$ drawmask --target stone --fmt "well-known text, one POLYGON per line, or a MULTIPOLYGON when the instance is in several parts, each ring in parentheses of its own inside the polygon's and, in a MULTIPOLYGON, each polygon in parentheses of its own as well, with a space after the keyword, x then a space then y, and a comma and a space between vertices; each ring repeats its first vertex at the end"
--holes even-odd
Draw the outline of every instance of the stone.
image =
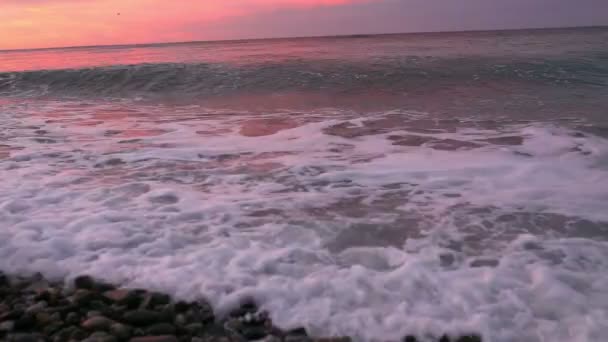
POLYGON ((80 315, 74 312, 69 312, 66 316, 65 321, 67 324, 74 325, 78 325, 80 322, 80 315))
POLYGON ((72 334, 71 332, 70 339, 79 341, 82 340, 88 336, 88 335, 86 332, 81 329, 74 327, 73 326, 72 334))
POLYGON ((86 307, 92 302, 99 299, 101 296, 98 294, 92 291, 84 289, 78 289, 71 297, 71 301, 76 305, 82 308, 82 307, 86 307))
POLYGON ((53 342, 62 342, 70 340, 70 337, 72 333, 75 328, 73 327, 66 327, 57 332, 53 335, 53 342))
POLYGON ((308 342, 313 340, 309 337, 305 328, 300 327, 300 328, 293 329, 287 332, 285 338, 284 336, 284 341, 287 342, 308 342))
POLYGON ((203 332, 204 326, 202 323, 192 323, 185 326, 185 330, 190 334, 193 335, 197 335, 203 332))
POLYGON ((175 328, 172 324, 166 323, 160 323, 149 326, 145 330, 145 334, 148 335, 170 335, 175 334, 176 329, 175 328))
POLYGON ((179 341, 176 336, 171 335, 168 335, 164 336, 146 336, 133 338, 129 341, 131 342, 179 342, 179 341))
POLYGON ((0 332, 8 333, 13 331, 15 327, 15 322, 13 321, 5 321, 1 323, 0 324, 0 332))
POLYGON ((100 311, 90 310, 92 311, 88 311, 86 315, 87 318, 91 318, 100 316, 104 316, 103 315, 100 311))
POLYGON ((189 308, 190 310, 190 304, 187 303, 183 301, 179 301, 174 304, 174 309, 176 313, 181 313, 186 312, 189 308))
POLYGON ((53 322, 44 327, 43 331, 45 335, 49 336, 54 334, 60 331, 64 326, 62 322, 53 322))
POLYGON ((350 342, 352 341, 350 337, 335 337, 331 338, 322 338, 316 339, 313 341, 318 342, 350 342))
POLYGON ((456 341, 457 342, 482 342, 482 339, 480 335, 473 334, 471 335, 467 335, 459 337, 456 341))
POLYGON ((405 337, 404 336, 403 342, 418 342, 418 340, 415 336, 409 335, 405 337))
POLYGON ((13 342, 45 342, 45 340, 42 335, 34 333, 29 333, 27 334, 18 334, 10 335, 8 341, 13 342))
POLYGON ((147 326, 159 322, 163 319, 163 315, 157 312, 148 310, 135 310, 127 312, 123 315, 123 319, 126 323, 137 326, 147 326))
POLYGON ((125 340, 129 339, 132 335, 132 328, 126 325, 120 323, 116 323, 111 325, 109 332, 116 337, 121 340, 125 340))
POLYGON ((32 330, 35 326, 36 324, 36 320, 34 315, 27 313, 25 313, 15 321, 15 327, 14 325, 15 330, 20 331, 28 331, 32 330))
POLYGON ((55 317, 54 317, 50 314, 47 312, 40 312, 35 315, 36 321, 38 326, 44 326, 50 323, 54 320, 55 317))
POLYGON ((28 307, 26 310, 27 313, 34 314, 34 315, 42 311, 48 307, 48 303, 45 301, 41 301, 28 307))
POLYGON ((85 342, 117 342, 118 340, 113 336, 105 332, 96 332, 84 340, 82 341, 85 342))
POLYGON ((76 289, 80 289, 93 290, 95 287, 95 282, 93 278, 89 276, 85 275, 81 275, 83 276, 79 276, 74 279, 74 285, 76 289))
POLYGON ((168 295, 156 292, 149 292, 144 296, 144 300, 141 304, 141 308, 146 309, 152 309, 160 305, 165 305, 170 303, 171 299, 168 295))
POLYGON ((108 331, 112 325, 116 323, 110 319, 103 316, 95 316, 84 321, 80 326, 86 330, 93 331, 108 331))
POLYGON ((136 290, 120 289, 113 290, 104 292, 103 296, 107 299, 116 304, 125 305, 130 308, 135 308, 139 306, 142 301, 140 294, 136 290))

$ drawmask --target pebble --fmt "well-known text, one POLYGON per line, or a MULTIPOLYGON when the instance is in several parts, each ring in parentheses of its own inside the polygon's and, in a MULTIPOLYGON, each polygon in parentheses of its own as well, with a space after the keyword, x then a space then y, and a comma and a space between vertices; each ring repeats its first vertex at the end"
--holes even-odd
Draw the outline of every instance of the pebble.
MULTIPOLYGON (((74 291, 57 283, 49 283, 39 275, 31 277, 7 277, 0 271, 0 341, 15 342, 37 342, 41 341, 64 342, 80 341, 93 342, 237 342, 257 340, 265 342, 352 342, 349 337, 311 338, 303 327, 284 332, 273 325, 267 313, 260 311, 254 302, 247 301, 233 311, 224 319, 217 319, 210 304, 205 300, 173 302, 169 295, 137 289, 118 289, 111 285, 102 283, 88 276, 79 276, 74 279, 74 291)), ((481 336, 473 334, 454 338, 443 336, 437 342, 482 342, 481 336)), ((415 336, 405 336, 401 342, 420 342, 415 336)))
POLYGON ((137 326, 145 326, 156 323, 162 320, 162 314, 158 312, 147 310, 136 310, 134 311, 129 311, 123 315, 123 319, 126 323, 131 324, 137 326))
POLYGON ((129 342, 179 342, 176 336, 168 335, 166 336, 148 336, 132 338, 129 342))
POLYGON ((105 331, 109 330, 112 325, 117 322, 112 321, 112 320, 102 316, 97 316, 88 319, 81 324, 81 327, 85 329, 85 330, 94 331, 105 331))

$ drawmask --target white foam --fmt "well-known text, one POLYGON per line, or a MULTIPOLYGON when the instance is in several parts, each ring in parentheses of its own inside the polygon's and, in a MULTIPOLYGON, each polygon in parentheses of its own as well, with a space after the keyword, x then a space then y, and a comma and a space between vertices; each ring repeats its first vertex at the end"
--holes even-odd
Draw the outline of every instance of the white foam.
POLYGON ((594 136, 573 136, 567 128, 540 124, 503 127, 501 131, 466 129, 426 136, 466 141, 518 133, 525 138, 522 146, 499 146, 487 144, 475 149, 438 150, 430 146, 395 146, 386 136, 410 132, 405 129, 348 139, 323 133, 327 127, 345 121, 333 112, 325 119, 317 112, 313 121, 266 136, 246 137, 237 133, 247 114, 224 116, 169 115, 135 120, 107 120, 95 126, 78 126, 90 113, 66 114, 64 120, 43 126, 58 142, 52 145, 33 142, 32 127, 46 120, 44 115, 0 123, 14 133, 9 142, 26 147, 0 162, 0 270, 41 272, 55 277, 87 273, 113 281, 163 290, 188 299, 206 294, 222 312, 243 298, 253 296, 279 325, 287 328, 304 325, 316 334, 350 335, 363 340, 396 340, 406 334, 429 334, 481 332, 487 341, 601 341, 608 333, 608 252, 604 222, 608 222, 608 170, 605 163, 608 141, 594 136), (103 134, 110 129, 161 129, 165 134, 141 137, 135 142, 118 143, 127 138, 103 134), (557 219, 555 226, 539 223, 543 231, 534 231, 534 219, 501 223, 501 215, 531 214, 538 219, 557 219), (576 220, 590 221, 594 236, 564 230, 564 225, 576 220), (201 134, 196 132, 213 129, 217 134, 201 134))

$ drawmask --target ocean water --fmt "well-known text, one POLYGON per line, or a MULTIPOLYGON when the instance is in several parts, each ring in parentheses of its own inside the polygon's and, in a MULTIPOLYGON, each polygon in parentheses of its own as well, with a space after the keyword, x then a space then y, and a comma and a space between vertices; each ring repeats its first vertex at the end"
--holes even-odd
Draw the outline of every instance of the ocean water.
POLYGON ((480 332, 488 342, 601 341, 608 340, 608 29, 588 29, 370 36, 56 49, 0 52, 0 270, 15 272, 38 272, 57 278, 85 273, 123 284, 162 290, 190 300, 206 295, 222 313, 248 298, 254 298, 281 328, 304 326, 316 335, 350 335, 361 341, 395 341, 407 334, 426 336, 480 332))

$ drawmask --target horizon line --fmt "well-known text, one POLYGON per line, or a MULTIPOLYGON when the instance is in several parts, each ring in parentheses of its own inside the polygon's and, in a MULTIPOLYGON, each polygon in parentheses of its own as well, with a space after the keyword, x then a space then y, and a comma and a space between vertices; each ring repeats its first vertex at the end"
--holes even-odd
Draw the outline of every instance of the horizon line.
POLYGON ((608 29, 608 25, 586 25, 584 26, 559 26, 537 27, 515 28, 491 29, 478 29, 445 31, 441 30, 433 31, 388 32, 384 33, 359 33, 347 34, 325 35, 301 36, 290 36, 278 37, 256 38, 219 39, 184 41, 152 42, 144 43, 118 44, 86 45, 63 46, 34 48, 0 49, 0 53, 5 52, 18 52, 73 49, 102 48, 147 47, 194 44, 201 43, 219 43, 240 42, 273 40, 304 39, 343 38, 361 38, 375 36, 406 35, 441 34, 475 33, 533 31, 549 31, 562 30, 585 29, 608 29))

